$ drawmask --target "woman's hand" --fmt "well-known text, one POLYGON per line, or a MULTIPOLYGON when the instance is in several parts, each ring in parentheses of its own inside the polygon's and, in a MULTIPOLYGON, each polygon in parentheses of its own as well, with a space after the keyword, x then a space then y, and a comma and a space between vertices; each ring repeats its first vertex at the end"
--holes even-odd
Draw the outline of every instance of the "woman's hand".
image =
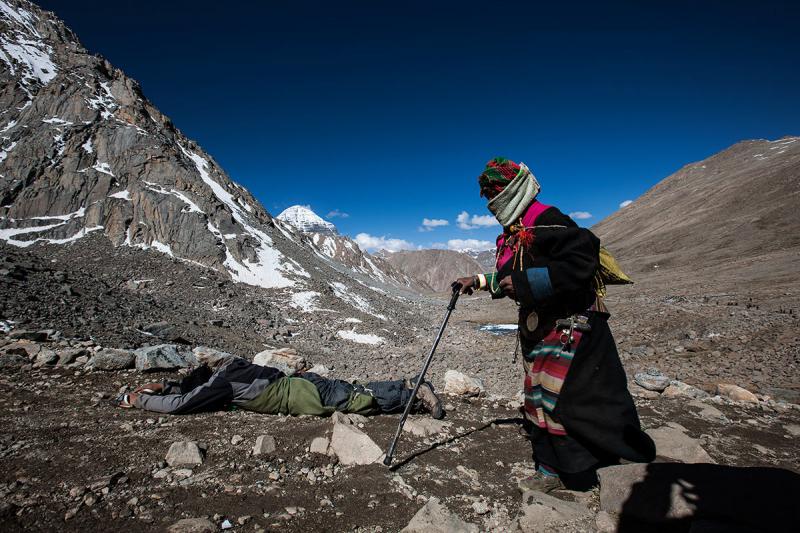
POLYGON ((476 276, 470 276, 468 277, 463 277, 459 278, 454 282, 452 286, 459 284, 461 285, 461 294, 471 295, 476 287, 476 276))
POLYGON ((506 276, 499 282, 499 286, 505 295, 515 300, 516 300, 516 295, 511 276, 506 276))
POLYGON ((150 383, 138 387, 132 392, 139 394, 161 394, 163 391, 163 384, 159 383, 150 383))

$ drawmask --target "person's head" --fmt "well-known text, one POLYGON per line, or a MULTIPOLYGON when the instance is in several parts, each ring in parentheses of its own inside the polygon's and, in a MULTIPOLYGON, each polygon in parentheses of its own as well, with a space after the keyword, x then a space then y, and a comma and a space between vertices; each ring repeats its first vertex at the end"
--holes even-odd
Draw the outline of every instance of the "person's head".
POLYGON ((479 175, 478 180, 481 196, 491 200, 519 175, 521 169, 520 165, 506 158, 499 157, 495 157, 488 162, 483 172, 479 175))

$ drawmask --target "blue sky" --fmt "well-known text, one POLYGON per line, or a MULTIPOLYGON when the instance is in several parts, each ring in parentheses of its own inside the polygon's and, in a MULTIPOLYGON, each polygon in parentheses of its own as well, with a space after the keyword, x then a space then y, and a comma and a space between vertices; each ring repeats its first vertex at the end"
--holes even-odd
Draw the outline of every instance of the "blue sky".
POLYGON ((799 6, 797 2, 680 1, 572 2, 420 2, 328 1, 254 2, 49 0, 38 3, 63 18, 90 51, 100 53, 141 83, 145 94, 188 136, 198 141, 236 181, 249 188, 273 215, 293 204, 309 204, 318 214, 345 213, 331 218, 344 234, 399 240, 415 246, 446 245, 451 239, 493 241, 500 228, 484 225, 485 201, 479 197, 476 178, 488 159, 498 154, 527 163, 542 184, 541 200, 566 212, 591 214, 578 222, 590 227, 685 164, 706 157, 740 140, 800 134, 799 6), (449 222, 420 232, 424 218, 449 222), (465 211, 470 230, 456 219, 465 211))

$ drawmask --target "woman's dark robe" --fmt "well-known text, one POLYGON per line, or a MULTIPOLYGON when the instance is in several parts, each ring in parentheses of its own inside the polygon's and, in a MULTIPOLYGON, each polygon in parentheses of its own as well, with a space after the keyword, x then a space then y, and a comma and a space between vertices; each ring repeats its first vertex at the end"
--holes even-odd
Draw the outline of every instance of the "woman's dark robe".
POLYGON ((601 464, 613 464, 621 458, 635 462, 651 462, 655 456, 655 447, 652 441, 641 429, 635 406, 628 390, 626 376, 607 322, 608 313, 603 310, 586 311, 597 302, 593 282, 599 264, 599 239, 587 229, 578 227, 572 220, 553 206, 540 213, 534 223, 532 244, 525 249, 523 258, 507 261, 497 273, 497 281, 510 274, 520 308, 520 340, 523 354, 530 352, 555 325, 555 321, 576 314, 587 316, 591 331, 583 334, 563 383, 554 412, 567 432, 567 436, 552 435, 537 427, 532 428, 535 459, 565 473, 577 473, 601 464), (525 322, 532 309, 538 313, 540 327, 528 333, 525 322))

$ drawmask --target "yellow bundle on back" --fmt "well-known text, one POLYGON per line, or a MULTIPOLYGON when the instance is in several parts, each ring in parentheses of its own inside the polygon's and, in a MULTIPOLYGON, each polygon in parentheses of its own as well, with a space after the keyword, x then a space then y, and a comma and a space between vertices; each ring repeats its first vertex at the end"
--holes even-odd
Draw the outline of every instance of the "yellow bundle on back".
POLYGON ((613 256, 605 247, 601 246, 599 255, 600 261, 600 266, 595 276, 595 289, 598 295, 602 297, 606 295, 606 285, 617 285, 632 284, 633 282, 623 271, 613 256))

